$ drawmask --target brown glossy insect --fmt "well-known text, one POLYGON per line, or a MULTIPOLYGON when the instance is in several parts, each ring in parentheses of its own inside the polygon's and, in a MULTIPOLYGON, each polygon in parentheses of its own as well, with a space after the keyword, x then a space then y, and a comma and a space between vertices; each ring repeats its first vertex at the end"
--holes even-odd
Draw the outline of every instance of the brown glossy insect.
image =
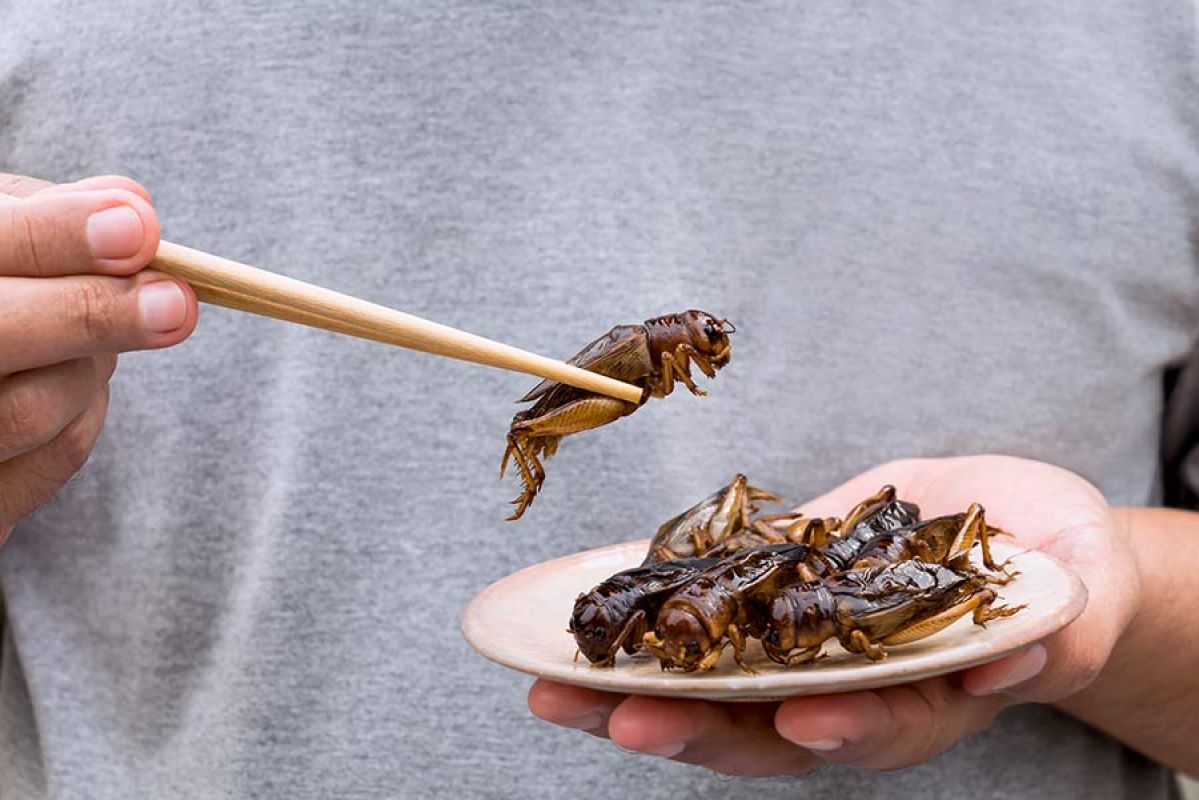
POLYGON ((851 567, 864 546, 881 534, 917 523, 920 518, 919 506, 897 499, 895 486, 885 485, 877 492, 856 505, 846 517, 839 537, 815 543, 828 560, 831 571, 841 571, 851 567))
POLYGON ((640 325, 618 325, 570 359, 570 364, 643 387, 641 403, 630 403, 547 380, 539 384, 517 402, 534 402, 533 406, 513 416, 500 469, 501 480, 512 457, 521 473, 523 491, 513 502, 516 508, 509 520, 521 518, 546 478, 541 459, 553 456, 563 436, 608 424, 635 411, 650 397, 664 397, 672 392, 676 381, 682 382, 695 395, 707 394, 696 386, 689 371, 692 362, 709 378, 730 361, 731 351, 730 334, 736 331, 730 322, 696 309, 651 319, 640 325))
POLYGON ((658 658, 663 669, 680 669, 686 671, 708 671, 716 665, 726 645, 732 644, 735 660, 744 672, 755 672, 743 661, 747 637, 760 635, 765 623, 760 608, 754 605, 774 595, 784 586, 799 579, 796 567, 810 555, 811 549, 803 544, 767 545, 738 553, 701 573, 672 594, 661 607, 654 629, 643 635, 644 648, 658 658))
POLYGON ((769 603, 762 643, 768 657, 780 664, 795 666, 817 659, 826 640, 836 637, 847 652, 864 654, 876 662, 886 656, 885 647, 913 642, 936 633, 971 611, 974 623, 984 627, 988 621, 1015 614, 1026 606, 994 606, 998 595, 987 586, 986 578, 976 573, 915 560, 908 560, 879 567, 850 571, 782 589, 769 603))
POLYGON ((911 559, 940 564, 962 571, 977 571, 970 561, 971 550, 976 544, 981 547, 983 565, 994 574, 988 576, 989 582, 1001 585, 1007 583, 1013 575, 1005 573, 1005 564, 995 564, 990 548, 990 537, 999 531, 987 525, 984 508, 975 502, 963 513, 947 515, 880 533, 866 543, 859 549, 853 564, 854 569, 875 567, 911 559))
MULTIPOLYGON (((645 563, 707 556, 709 552, 750 527, 750 515, 756 513, 758 502, 778 502, 780 498, 771 493, 748 484, 745 474, 737 474, 730 483, 687 510, 662 524, 651 541, 645 563)), ((768 542, 762 539, 754 541, 759 544, 768 542)), ((733 551, 725 549, 724 554, 733 551)))
POLYGON ((617 573, 576 599, 567 631, 574 635, 579 651, 596 667, 612 667, 621 647, 631 654, 640 648, 644 633, 654 626, 661 606, 671 594, 706 569, 716 564, 715 560, 694 558, 649 564, 617 573))

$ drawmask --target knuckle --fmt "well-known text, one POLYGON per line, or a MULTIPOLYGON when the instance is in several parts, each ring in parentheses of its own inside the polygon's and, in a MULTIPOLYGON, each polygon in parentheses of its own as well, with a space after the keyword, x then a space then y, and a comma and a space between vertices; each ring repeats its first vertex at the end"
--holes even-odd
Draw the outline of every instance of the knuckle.
POLYGON ((41 276, 47 273, 42 252, 38 245, 39 235, 38 226, 33 215, 29 213, 28 205, 24 202, 18 201, 7 206, 8 223, 7 227, 8 247, 1 248, 8 253, 12 261, 11 268, 19 275, 41 276))
POLYGON ((92 453, 95 440, 95 433, 90 426, 82 424, 74 424, 63 432, 56 443, 58 452, 68 472, 73 474, 83 468, 92 453))
POLYGON ((67 313, 88 340, 98 344, 108 342, 118 329, 120 320, 116 301, 111 291, 98 281, 87 280, 81 282, 73 288, 69 295, 67 313))
POLYGON ((52 433, 53 415, 49 400, 34 382, 9 387, 4 393, 0 402, 0 450, 18 448, 30 442, 43 441, 52 433))

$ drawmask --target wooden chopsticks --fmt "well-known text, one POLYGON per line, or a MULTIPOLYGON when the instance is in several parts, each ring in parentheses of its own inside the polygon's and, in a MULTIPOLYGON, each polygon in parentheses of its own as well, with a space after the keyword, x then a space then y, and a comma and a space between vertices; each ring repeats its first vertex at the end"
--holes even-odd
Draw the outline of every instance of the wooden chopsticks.
POLYGON ((643 389, 569 364, 328 289, 162 240, 151 267, 189 282, 203 302, 339 333, 489 366, 530 374, 634 403, 640 403, 643 389))

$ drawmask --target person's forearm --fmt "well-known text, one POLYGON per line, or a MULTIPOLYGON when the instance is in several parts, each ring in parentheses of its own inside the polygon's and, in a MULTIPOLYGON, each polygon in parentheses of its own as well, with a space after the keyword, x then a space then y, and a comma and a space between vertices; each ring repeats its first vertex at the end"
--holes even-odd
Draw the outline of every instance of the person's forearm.
POLYGON ((1199 773, 1199 513, 1164 509, 1122 508, 1113 511, 1125 525, 1137 556, 1137 568, 1142 580, 1142 605, 1099 676, 1089 688, 1059 703, 1059 707, 1152 758, 1187 773, 1199 773))

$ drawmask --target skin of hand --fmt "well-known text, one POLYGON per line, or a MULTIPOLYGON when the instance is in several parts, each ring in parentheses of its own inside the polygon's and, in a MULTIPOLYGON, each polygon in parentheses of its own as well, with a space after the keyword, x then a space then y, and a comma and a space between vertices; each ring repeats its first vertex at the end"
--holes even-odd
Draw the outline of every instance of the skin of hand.
POLYGON ((959 512, 975 501, 986 507, 988 522, 1015 534, 1015 545, 1043 551, 1069 566, 1085 582, 1090 600, 1077 620, 1051 637, 1003 659, 955 674, 878 690, 794 698, 781 703, 732 704, 606 693, 539 680, 531 688, 528 701, 532 713, 544 720, 606 738, 623 749, 703 766, 728 775, 755 776, 802 774, 828 761, 881 770, 912 766, 934 758, 968 734, 988 728, 1002 709, 1021 702, 1056 702, 1080 692, 1097 678, 1140 606, 1141 582, 1127 532, 1098 490, 1079 476, 1048 464, 1001 455, 897 461, 872 469, 801 508, 811 516, 840 515, 884 484, 895 484, 900 497, 920 504, 923 517, 959 512))
POLYGON ((55 185, 29 178, 0 173, 0 542, 5 541, 19 520, 49 499, 86 462, 100 433, 108 406, 108 386, 120 352, 167 347, 183 341, 194 329, 198 313, 195 295, 186 284, 144 268, 155 255, 159 240, 158 221, 147 190, 123 177, 96 177, 69 184, 55 185))

